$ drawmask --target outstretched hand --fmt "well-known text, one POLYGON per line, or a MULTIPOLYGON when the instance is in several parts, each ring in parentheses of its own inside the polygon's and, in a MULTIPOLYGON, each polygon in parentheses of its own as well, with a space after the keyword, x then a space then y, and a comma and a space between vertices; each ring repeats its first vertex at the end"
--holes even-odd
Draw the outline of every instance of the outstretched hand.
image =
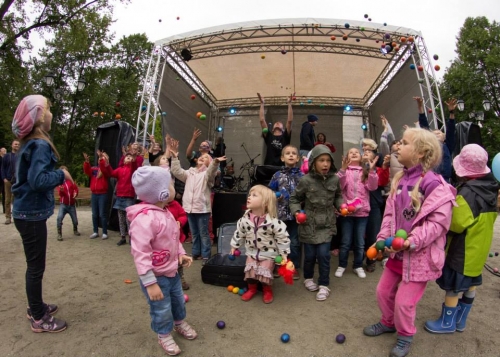
POLYGON ((291 94, 288 98, 287 96, 287 103, 290 104, 293 100, 294 95, 295 97, 295 93, 291 94))
POLYGON ((258 94, 257 92, 257 95, 261 104, 264 104, 265 103, 264 99, 259 92, 258 94))
POLYGON ((84 152, 83 153, 84 161, 88 163, 90 160, 88 155, 84 152))
POLYGON ((218 163, 222 161, 226 161, 227 159, 225 155, 221 157, 219 157, 214 159, 215 162, 218 163))
POLYGON ((202 131, 200 129, 196 128, 195 128, 193 132, 192 140, 195 141, 200 135, 201 137, 202 131))
POLYGON ((342 159, 342 164, 341 169, 345 171, 348 167, 350 165, 351 161, 348 156, 343 156, 342 159))
POLYGON ((374 170, 378 161, 378 156, 376 155, 373 159, 369 160, 370 168, 370 170, 374 170))
POLYGON ((176 158, 178 157, 179 149, 179 141, 172 138, 171 139, 169 149, 170 152, 172 156, 173 156, 176 158))
POLYGON ((418 96, 414 96, 413 98, 417 103, 419 106, 422 105, 423 105, 423 98, 418 96))
POLYGON ((456 109, 457 105, 457 99, 453 98, 451 98, 447 100, 449 101, 445 101, 445 103, 448 107, 448 110, 451 111, 456 109))

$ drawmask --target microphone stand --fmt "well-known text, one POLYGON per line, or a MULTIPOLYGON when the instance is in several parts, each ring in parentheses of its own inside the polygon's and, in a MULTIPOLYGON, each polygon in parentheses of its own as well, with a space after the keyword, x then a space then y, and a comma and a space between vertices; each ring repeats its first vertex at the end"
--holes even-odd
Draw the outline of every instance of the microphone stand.
POLYGON ((248 162, 243 164, 240 168, 240 173, 238 177, 239 178, 236 178, 238 186, 238 191, 240 191, 240 184, 243 179, 242 177, 245 171, 248 173, 248 183, 250 184, 251 180, 250 169, 254 164, 254 160, 262 154, 257 154, 256 156, 252 158, 249 154, 244 143, 242 143, 241 146, 244 150, 248 156, 249 160, 248 162))

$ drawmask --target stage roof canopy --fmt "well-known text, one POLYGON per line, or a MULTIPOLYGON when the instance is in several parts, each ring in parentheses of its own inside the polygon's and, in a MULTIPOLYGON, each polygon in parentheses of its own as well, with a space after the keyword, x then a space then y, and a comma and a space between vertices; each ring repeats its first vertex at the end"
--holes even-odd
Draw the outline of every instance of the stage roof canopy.
POLYGON ((415 41, 421 36, 420 32, 407 28, 375 23, 368 21, 302 18, 266 20, 223 25, 180 34, 155 42, 167 56, 167 63, 186 79, 206 93, 208 99, 219 108, 235 106, 254 106, 259 104, 256 92, 262 93, 267 104, 284 105, 288 95, 295 92, 298 102, 343 106, 347 104, 359 108, 367 108, 381 90, 387 85, 391 78, 414 52, 415 41), (181 53, 188 51, 192 58, 188 61, 183 60, 181 53), (388 44, 392 47, 387 54, 380 50, 388 44))

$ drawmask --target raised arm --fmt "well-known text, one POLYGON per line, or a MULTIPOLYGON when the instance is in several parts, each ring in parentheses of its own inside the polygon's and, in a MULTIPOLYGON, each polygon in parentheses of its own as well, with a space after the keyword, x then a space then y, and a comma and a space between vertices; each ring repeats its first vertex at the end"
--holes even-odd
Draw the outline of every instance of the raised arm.
MULTIPOLYGON (((261 127, 263 129, 267 128, 267 124, 265 120, 265 114, 264 107, 265 103, 264 98, 259 94, 261 93, 257 93, 257 95, 260 101, 260 105, 259 116, 261 127)), ((264 136, 268 135, 266 134, 268 133, 263 133, 264 136)))
POLYGON ((195 128, 190 142, 188 145, 186 152, 186 156, 189 161, 193 158, 193 148, 197 139, 202 133, 200 129, 195 128))
POLYGON ((423 102, 423 98, 417 96, 412 98, 417 102, 417 105, 419 113, 419 121, 418 121, 420 128, 427 129, 429 129, 429 123, 427 118, 425 114, 425 110, 423 102))
POLYGON ((288 116, 286 124, 286 130, 289 136, 291 136, 291 130, 293 119, 293 112, 292 103, 293 97, 295 94, 296 93, 292 94, 287 98, 288 112, 288 116))
POLYGON ((445 102, 446 106, 447 104, 449 115, 449 119, 446 123, 446 135, 445 144, 448 148, 452 155, 455 147, 455 132, 456 126, 454 113, 457 106, 457 100, 454 98, 452 98, 445 102))

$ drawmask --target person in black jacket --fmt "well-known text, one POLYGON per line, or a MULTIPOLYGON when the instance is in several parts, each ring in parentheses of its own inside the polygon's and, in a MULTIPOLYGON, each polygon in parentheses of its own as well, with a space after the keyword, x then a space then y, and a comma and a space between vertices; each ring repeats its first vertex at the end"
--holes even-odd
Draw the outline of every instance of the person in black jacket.
POLYGON ((316 139, 315 135, 314 128, 318 121, 318 117, 313 114, 307 116, 308 120, 302 124, 302 127, 300 135, 300 153, 301 157, 307 157, 309 151, 313 149, 315 144, 315 139, 316 139))
POLYGON ((11 153, 4 155, 2 162, 1 178, 3 182, 4 186, 5 200, 5 215, 6 219, 5 224, 11 224, 11 214, 12 210, 11 205, 13 204, 14 198, 11 188, 14 183, 12 179, 15 179, 15 168, 17 156, 17 153, 20 147, 20 142, 17 140, 13 140, 11 145, 12 149, 11 153))

